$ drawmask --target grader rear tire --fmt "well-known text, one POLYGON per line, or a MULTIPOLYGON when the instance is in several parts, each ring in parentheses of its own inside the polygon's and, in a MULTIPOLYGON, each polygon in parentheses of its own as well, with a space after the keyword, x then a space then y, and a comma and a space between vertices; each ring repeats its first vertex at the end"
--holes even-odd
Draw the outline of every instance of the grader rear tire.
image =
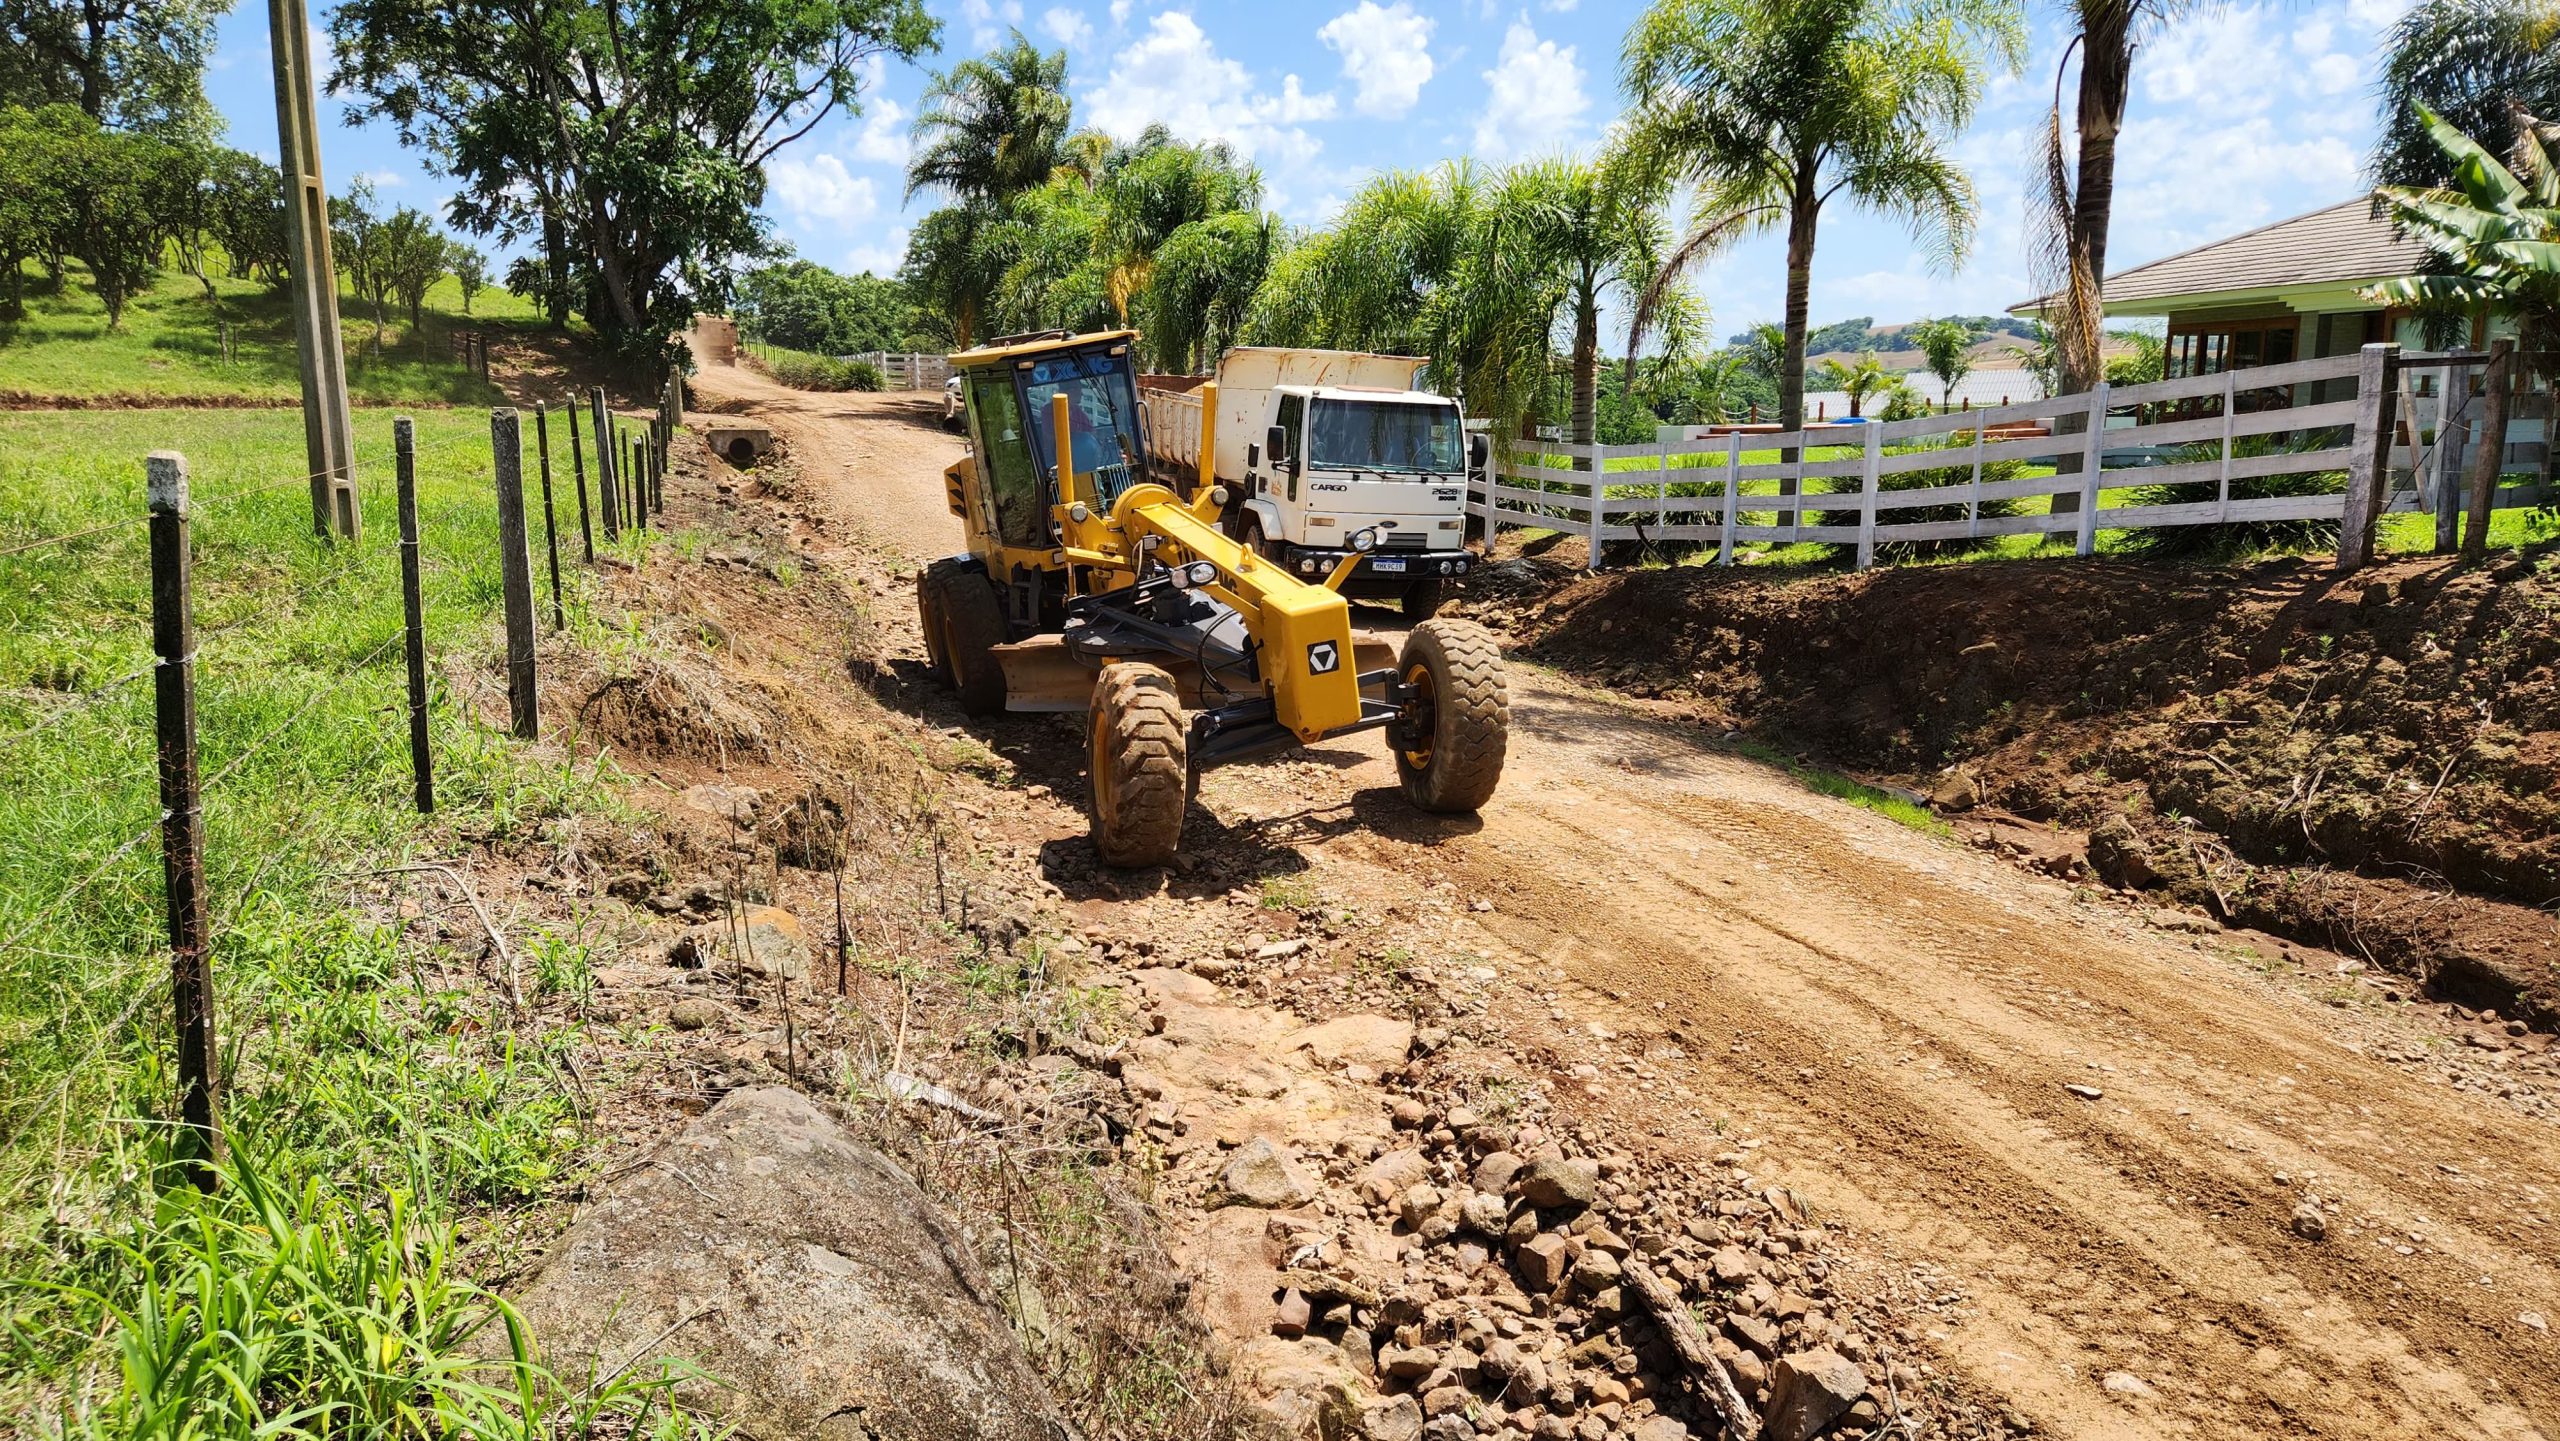
POLYGON ((1398 771, 1407 798, 1423 810, 1439 813, 1471 813, 1489 799, 1499 782, 1507 747, 1507 687, 1499 647, 1488 630, 1470 621, 1436 618, 1421 622, 1409 632, 1400 656, 1398 675, 1415 693, 1408 722, 1397 727, 1392 739, 1398 771))
POLYGON ((944 661, 963 712, 975 718, 1004 712, 1007 694, 1004 673, 992 650, 1010 640, 997 590, 981 573, 963 568, 949 575, 940 590, 941 633, 944 661))
POLYGON ((1096 847, 1105 863, 1120 867, 1144 867, 1168 863, 1178 848, 1189 790, 1187 727, 1174 678, 1160 667, 1123 661, 1106 666, 1096 684, 1089 719, 1089 808, 1096 847))

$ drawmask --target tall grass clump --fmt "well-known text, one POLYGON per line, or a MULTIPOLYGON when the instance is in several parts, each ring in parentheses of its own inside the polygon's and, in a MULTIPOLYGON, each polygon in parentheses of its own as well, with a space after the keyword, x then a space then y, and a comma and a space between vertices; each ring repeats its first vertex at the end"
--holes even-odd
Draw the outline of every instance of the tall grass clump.
POLYGON ((826 392, 877 392, 886 388, 886 377, 878 366, 866 360, 846 360, 759 343, 753 346, 749 354, 778 382, 795 389, 826 392))

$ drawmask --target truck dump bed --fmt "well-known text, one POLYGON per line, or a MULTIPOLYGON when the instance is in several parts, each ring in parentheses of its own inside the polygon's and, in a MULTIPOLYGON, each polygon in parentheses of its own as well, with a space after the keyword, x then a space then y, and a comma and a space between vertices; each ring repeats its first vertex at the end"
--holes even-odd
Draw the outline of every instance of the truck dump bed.
POLYGON ((1141 405, 1146 414, 1150 471, 1160 480, 1187 485, 1198 475, 1202 417, 1200 384, 1213 378, 1217 381, 1220 413, 1217 419, 1215 476, 1230 483, 1243 477, 1245 446, 1260 442, 1273 388, 1292 385, 1354 388, 1401 392, 1415 388, 1426 361, 1413 357, 1287 347, 1234 347, 1221 356, 1215 376, 1150 375, 1139 377, 1141 405))

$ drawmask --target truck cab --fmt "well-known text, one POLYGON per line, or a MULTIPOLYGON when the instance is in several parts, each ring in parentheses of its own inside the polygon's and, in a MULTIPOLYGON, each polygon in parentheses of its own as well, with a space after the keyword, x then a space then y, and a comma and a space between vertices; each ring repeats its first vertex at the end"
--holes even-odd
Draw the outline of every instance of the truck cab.
POLYGON ((1202 393, 1215 394, 1215 480, 1234 496, 1224 519, 1231 535, 1299 576, 1322 577, 1347 557, 1362 553, 1342 592, 1349 596, 1397 602, 1412 620, 1427 619, 1439 606, 1446 583, 1467 573, 1476 559, 1464 546, 1469 472, 1482 463, 1483 440, 1468 435, 1457 401, 1414 386, 1425 363, 1417 358, 1278 347, 1238 347, 1221 357, 1212 391, 1197 378, 1150 377, 1143 383, 1160 471, 1175 473, 1197 452, 1202 393))

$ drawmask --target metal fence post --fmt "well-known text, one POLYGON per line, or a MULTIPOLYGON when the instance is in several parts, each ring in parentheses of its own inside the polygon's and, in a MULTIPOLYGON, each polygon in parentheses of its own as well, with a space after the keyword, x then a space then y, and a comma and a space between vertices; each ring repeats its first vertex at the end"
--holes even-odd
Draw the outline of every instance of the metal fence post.
POLYGON ((536 679, 534 607, 522 490, 520 421, 515 409, 502 407, 491 410, 493 459, 496 481, 510 713, 513 733, 524 740, 538 740, 539 722, 536 679))
POLYGON ((2101 490, 2104 434, 2110 384, 2102 380, 2089 393, 2089 415, 2075 550, 2079 556, 2091 556, 2095 549, 2097 512, 2101 490))
POLYGON ((2338 551, 2333 567, 2338 574, 2350 573, 2372 560, 2380 515, 2387 495, 2394 430, 2394 368, 2397 362, 2397 345, 2387 342, 2364 345, 2359 353, 2354 434, 2338 551))
POLYGON ((544 403, 536 402, 535 413, 541 496, 544 510, 546 543, 556 631, 565 629, 565 613, 560 572, 555 510, 547 429, 547 411, 544 403))
POLYGON ((402 415, 394 420, 395 466, 407 671, 409 733, 415 806, 422 815, 435 810, 432 758, 428 721, 428 688, 423 623, 422 575, 415 484, 414 421, 402 415))
POLYGON ((164 880, 176 1040, 180 1129, 176 1153, 191 1182, 205 1192, 214 1189, 223 1146, 219 1120, 219 1055, 215 1035, 195 704, 187 465, 180 453, 162 451, 146 457, 146 488, 151 566, 156 721, 164 880))
POLYGON ((1871 568, 1874 562, 1877 509, 1882 451, 1880 425, 1871 423, 1865 427, 1860 514, 1856 567, 1861 570, 1871 568))

